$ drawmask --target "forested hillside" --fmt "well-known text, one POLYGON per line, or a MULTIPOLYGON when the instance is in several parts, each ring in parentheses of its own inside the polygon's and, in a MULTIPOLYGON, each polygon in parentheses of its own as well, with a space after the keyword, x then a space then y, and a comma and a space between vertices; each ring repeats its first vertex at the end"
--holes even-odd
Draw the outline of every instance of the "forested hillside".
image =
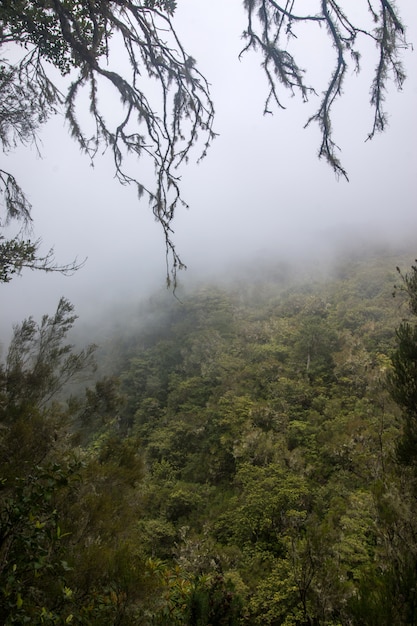
POLYGON ((325 277, 302 276, 283 266, 270 267, 259 280, 248 276, 227 286, 204 286, 176 297, 156 297, 125 323, 95 351, 98 370, 88 373, 94 347, 75 353, 65 337, 75 321, 71 305, 62 299, 56 313, 37 325, 32 319, 17 328, 6 362, 0 371, 1 526, 0 531, 0 624, 61 624, 301 626, 401 626, 417 624, 417 545, 415 473, 410 463, 399 462, 399 441, 404 443, 403 408, 392 400, 393 360, 402 319, 410 316, 407 292, 393 287, 402 283, 395 266, 407 272, 414 257, 381 254, 343 261, 325 277), (94 381, 84 393, 64 399, 68 380, 94 381))

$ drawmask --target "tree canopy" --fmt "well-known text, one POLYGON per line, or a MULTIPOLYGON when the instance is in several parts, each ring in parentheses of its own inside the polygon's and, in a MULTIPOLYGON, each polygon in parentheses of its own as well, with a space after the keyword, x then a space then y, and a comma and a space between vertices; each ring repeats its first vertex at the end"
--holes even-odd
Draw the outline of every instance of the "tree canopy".
POLYGON ((394 290, 394 295, 404 293, 407 297, 409 310, 414 319, 403 319, 396 332, 397 338, 397 346, 392 358, 393 368, 389 380, 391 392, 394 399, 401 408, 404 422, 403 435, 398 444, 397 451, 398 460, 405 465, 412 466, 416 472, 417 466, 417 325, 414 320, 417 313, 417 265, 412 265, 410 272, 403 274, 397 267, 402 283, 394 290))
MULTIPOLYGON (((262 278, 184 292, 182 306, 166 292, 109 325, 102 347, 77 350, 68 342, 76 316, 71 304, 62 298, 52 315, 44 315, 38 324, 32 317, 16 327, 4 363, 0 363, 0 623, 5 626, 20 624, 87 624, 137 626, 302 626, 409 626, 417 624, 417 579, 415 415, 415 337, 413 362, 401 345, 398 359, 394 330, 404 314, 391 295, 395 274, 391 252, 344 259, 323 281, 314 269, 274 265, 262 278), (395 405, 387 387, 387 373, 397 383, 399 407, 395 405), (399 447, 410 432, 414 449, 399 447), (398 451, 413 453, 398 464, 398 451), (89 370, 95 353, 99 370, 89 370)), ((415 287, 415 268, 404 276, 404 290, 415 287)), ((408 255, 395 258, 400 265, 408 263, 408 255)))
MULTIPOLYGON (((183 46, 175 29, 175 0, 4 0, 0 7, 0 139, 4 154, 18 144, 35 144, 42 124, 54 114, 63 111, 71 134, 91 160, 107 149, 113 154, 115 174, 121 183, 135 185, 139 196, 146 195, 164 234, 168 266, 167 277, 175 280, 177 269, 184 267, 173 240, 172 223, 178 203, 185 203, 181 195, 179 166, 187 162, 194 146, 199 145, 199 158, 203 158, 214 138, 214 107, 207 78, 199 70, 194 59, 183 46), (129 157, 150 158, 155 173, 153 186, 149 184, 137 166, 132 167, 129 157), (111 115, 102 92, 109 85, 114 92, 111 115), (88 97, 90 118, 86 114, 84 94, 88 97), (155 85, 160 92, 155 97, 155 85)), ((325 28, 334 59, 334 66, 316 112, 308 118, 306 125, 317 123, 321 131, 320 154, 338 174, 348 178, 340 159, 332 127, 333 105, 341 95, 349 64, 359 71, 362 39, 371 39, 378 48, 378 61, 371 83, 371 103, 375 116, 368 138, 386 127, 385 94, 391 78, 400 89, 406 76, 401 61, 401 50, 406 47, 405 28, 395 4, 388 0, 369 0, 362 2, 371 20, 365 23, 356 16, 358 11, 339 0, 320 0, 307 14, 296 0, 280 4, 274 0, 243 0, 247 23, 243 33, 244 45, 241 55, 251 50, 259 54, 268 89, 264 110, 268 114, 276 107, 283 108, 282 92, 299 93, 304 101, 317 94, 316 85, 310 85, 292 49, 300 24, 325 28)), ((1 228, 11 218, 27 225, 30 221, 30 204, 12 173, 0 169, 0 189, 3 196, 4 212, 0 224, 1 228)))

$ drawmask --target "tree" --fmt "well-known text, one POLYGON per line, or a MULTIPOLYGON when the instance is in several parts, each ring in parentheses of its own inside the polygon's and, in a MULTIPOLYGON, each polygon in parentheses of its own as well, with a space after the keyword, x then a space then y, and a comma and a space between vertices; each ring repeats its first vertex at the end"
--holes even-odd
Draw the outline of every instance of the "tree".
POLYGON ((5 625, 29 623, 38 624, 137 624, 136 612, 146 596, 147 583, 143 580, 145 567, 138 553, 139 539, 137 529, 139 502, 135 487, 142 477, 143 463, 137 438, 121 435, 117 423, 118 398, 116 382, 107 379, 96 383, 95 392, 87 390, 86 403, 66 396, 63 388, 83 371, 91 365, 93 346, 77 352, 67 343, 67 336, 76 318, 71 303, 62 298, 54 315, 44 315, 39 325, 31 317, 16 327, 4 365, 0 365, 0 623, 5 625), (77 447, 77 415, 97 412, 107 422, 105 432, 96 432, 85 448, 77 447))
MULTIPOLYGON (((207 134, 207 145, 215 135, 212 130, 213 110, 207 83, 195 66, 195 62, 184 50, 170 21, 176 4, 170 0, 135 2, 127 0, 84 2, 57 0, 45 2, 23 0, 16 2, 4 2, 0 10, 1 30, 0 45, 17 44, 23 53, 16 63, 9 63, 3 55, 1 75, 7 97, 19 102, 11 116, 5 110, 0 121, 1 140, 5 151, 17 143, 35 142, 39 126, 63 105, 71 133, 85 153, 93 160, 99 149, 110 149, 113 155, 116 175, 122 184, 135 183, 139 196, 147 192, 155 216, 162 226, 168 253, 172 254, 173 272, 182 265, 171 238, 171 223, 177 203, 180 199, 179 180, 174 171, 187 156, 201 129, 207 134), (156 189, 152 191, 123 167, 125 157, 130 154, 150 157, 156 169, 156 189), (100 96, 103 83, 111 84, 120 102, 119 117, 115 123, 108 121, 100 96), (122 73, 110 69, 113 60, 110 43, 118 39, 122 41, 131 73, 127 80, 122 73), (77 104, 83 90, 88 90, 93 126, 92 130, 81 126, 77 104), (143 74, 161 87, 162 111, 158 114, 145 93, 143 74), (71 73, 71 81, 65 96, 48 76, 48 63, 52 63, 64 76, 71 73), (30 100, 30 106, 20 105, 23 100, 30 100)), ((7 217, 26 218, 30 208, 22 193, 20 203, 10 202, 3 184, 7 217)))
MULTIPOLYGON (((397 448, 398 457, 400 462, 417 470, 417 323, 411 323, 405 319, 397 329, 397 347, 392 359, 393 369, 389 380, 392 397, 402 409, 403 421, 403 433, 397 448)), ((413 265, 410 273, 404 275, 397 267, 402 280, 402 284, 399 289, 407 294, 409 310, 413 316, 417 316, 417 265, 413 265)), ((398 293, 398 288, 393 294, 398 293)))
MULTIPOLYGON (((4 0, 0 8, 0 45, 3 51, 0 69, 0 91, 3 103, 0 109, 0 137, 5 153, 15 144, 35 142, 40 126, 52 115, 63 109, 71 134, 92 161, 98 152, 109 149, 113 156, 116 175, 121 184, 135 184, 140 198, 145 193, 149 198, 155 218, 162 226, 166 247, 168 280, 176 277, 176 271, 184 266, 173 242, 172 222, 178 203, 183 203, 177 170, 188 158, 201 132, 204 136, 200 158, 204 157, 215 135, 213 130, 214 110, 207 80, 199 71, 194 60, 185 50, 175 30, 174 17, 177 2, 170 0, 4 0), (155 169, 155 186, 151 188, 135 173, 129 170, 129 155, 140 158, 149 157, 155 169), (105 84, 111 86, 120 104, 119 110, 110 117, 100 97, 105 84), (81 120, 83 92, 87 92, 90 102, 91 124, 81 120), (114 51, 118 43, 122 44, 126 63, 121 69, 117 66, 114 51), (159 85, 161 99, 157 109, 152 102, 153 86, 159 85), (65 86, 50 71, 51 64, 70 82, 65 86), (16 61, 10 62, 6 55, 11 46, 20 53, 16 61)), ((273 0, 243 0, 248 22, 243 34, 246 43, 240 55, 250 50, 260 51, 269 91, 263 112, 271 113, 271 103, 283 109, 280 88, 299 93, 304 101, 317 91, 305 81, 304 73, 291 49, 299 25, 324 26, 336 56, 335 65, 317 111, 306 123, 317 123, 321 131, 319 155, 327 160, 336 173, 348 178, 338 156, 331 125, 332 108, 340 95, 351 58, 356 70, 360 69, 360 39, 367 38, 373 40, 380 53, 371 88, 371 104, 374 110, 374 120, 369 138, 386 127, 384 97, 390 75, 400 89, 405 77, 400 56, 401 49, 407 46, 403 25, 394 3, 388 0, 370 0, 364 4, 371 18, 371 25, 358 23, 340 0, 321 0, 311 13, 297 13, 298 3, 294 0, 283 5, 273 0)), ((17 202, 6 192, 10 174, 3 172, 0 181, 7 216, 25 220, 31 210, 21 190, 17 185, 17 202)))
POLYGON ((0 234, 0 283, 6 283, 11 281, 14 275, 20 274, 23 268, 28 268, 32 270, 41 270, 47 272, 59 272, 69 276, 84 264, 77 264, 76 260, 69 264, 65 265, 59 265, 55 262, 53 249, 50 249, 47 254, 42 256, 39 252, 40 240, 34 241, 26 240, 19 236, 7 240, 0 234))
POLYGON ((26 623, 42 612, 43 624, 57 609, 62 615, 70 606, 70 598, 65 597, 65 582, 68 568, 63 553, 62 536, 58 508, 59 494, 66 491, 68 485, 79 474, 80 462, 70 458, 62 431, 67 416, 65 407, 58 404, 52 405, 50 400, 68 381, 91 363, 93 347, 76 353, 65 339, 76 318, 73 314, 73 306, 62 298, 54 315, 44 317, 38 326, 31 317, 15 328, 5 364, 0 364, 0 603, 0 622, 6 624, 26 623))
MULTIPOLYGON (((54 104, 58 94, 54 85, 47 80, 46 73, 38 76, 38 89, 28 73, 25 80, 16 68, 9 67, 5 63, 0 65, 0 139, 4 154, 19 143, 25 144, 36 140, 36 134, 40 125, 48 119, 49 113, 58 111, 54 104)), ((5 217, 0 216, 0 228, 7 226, 11 220, 15 219, 21 223, 22 227, 18 235, 7 239, 0 233, 0 283, 9 282, 13 276, 20 273, 24 267, 49 272, 59 272, 69 275, 81 267, 76 260, 66 265, 60 265, 55 262, 53 248, 45 255, 39 254, 40 239, 33 241, 24 238, 24 234, 31 232, 31 205, 14 176, 0 168, 0 193, 2 194, 5 207, 5 217)), ((0 7, 0 17, 7 8, 0 7)))
POLYGON ((299 66, 288 45, 292 38, 296 38, 296 28, 301 23, 311 23, 326 28, 330 42, 335 51, 336 63, 318 109, 308 120, 306 126, 314 122, 318 124, 321 132, 321 142, 318 157, 324 157, 338 175, 348 176, 337 155, 338 146, 334 143, 331 120, 332 109, 336 100, 342 95, 342 89, 351 58, 357 71, 359 71, 361 54, 358 46, 360 37, 371 38, 378 48, 379 57, 371 88, 371 102, 374 112, 373 125, 368 137, 372 138, 376 132, 385 130, 387 119, 384 107, 384 96, 391 71, 396 85, 401 89, 405 76, 399 54, 401 49, 407 46, 404 27, 394 4, 386 0, 368 2, 367 7, 373 22, 373 28, 357 24, 355 18, 350 16, 351 7, 344 8, 342 2, 334 0, 322 0, 314 13, 300 15, 296 11, 298 2, 286 2, 284 7, 273 0, 245 0, 244 4, 248 14, 248 25, 244 35, 248 42, 243 51, 260 49, 263 57, 262 65, 266 75, 269 91, 265 104, 264 112, 269 114, 271 102, 284 109, 277 89, 280 84, 292 92, 299 91, 305 101, 316 90, 304 82, 304 72, 299 66))
POLYGON ((0 365, 0 422, 12 423, 18 419, 26 419, 25 414, 28 406, 33 407, 32 416, 38 410, 42 410, 61 389, 78 374, 93 365, 94 344, 75 354, 72 344, 65 344, 64 340, 76 319, 73 306, 67 299, 61 298, 53 316, 44 315, 39 325, 31 317, 23 321, 20 326, 16 326, 9 347, 5 365, 0 365))

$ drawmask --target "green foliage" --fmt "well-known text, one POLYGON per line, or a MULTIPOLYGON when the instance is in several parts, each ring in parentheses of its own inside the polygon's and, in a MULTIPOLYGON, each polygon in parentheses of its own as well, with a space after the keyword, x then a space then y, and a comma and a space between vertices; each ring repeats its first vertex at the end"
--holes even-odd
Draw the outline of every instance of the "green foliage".
POLYGON ((1 408, 1 420, 11 421, 27 410, 27 406, 42 408, 71 380, 80 372, 92 365, 92 356, 96 346, 91 346, 77 353, 73 353, 71 344, 63 344, 64 339, 76 320, 72 304, 62 297, 53 316, 44 315, 39 325, 31 318, 24 321, 20 326, 16 326, 9 348, 5 366, 0 369, 0 390, 6 395, 6 401, 1 408))
POLYGON ((399 267, 397 267, 397 272, 400 277, 402 282, 399 286, 395 285, 395 289, 393 295, 403 293, 405 292, 407 296, 408 300, 408 306, 410 311, 413 315, 417 315, 417 265, 411 265, 411 271, 405 274, 402 273, 399 267))
POLYGON ((19 241, 15 239, 14 240, 4 241, 4 237, 0 236, 0 282, 6 283, 10 281, 13 275, 20 272, 23 266, 34 263, 36 258, 36 244, 29 241, 19 241))
POLYGON ((254 624, 260 626, 264 624, 270 626, 277 624, 284 626, 296 626, 305 622, 306 618, 300 605, 298 589, 290 564, 285 560, 277 560, 272 571, 265 576, 254 593, 250 600, 249 609, 254 624))
POLYGON ((413 326, 394 335, 402 317, 391 295, 393 273, 381 258, 344 268, 343 274, 322 283, 283 286, 286 281, 248 288, 252 296, 212 288, 170 303, 165 314, 158 310, 158 322, 101 352, 106 375, 77 399, 65 400, 65 380, 89 362, 90 353, 74 354, 65 337, 74 320, 72 306, 63 300, 54 316, 45 316, 39 325, 30 319, 17 328, 0 379, 0 594, 0 621, 5 624, 37 623, 159 626, 222 625, 408 626, 417 622, 416 580, 417 562, 415 479, 413 463, 398 464, 395 453, 399 441, 403 446, 408 427, 401 428, 400 411, 388 395, 387 380, 404 382, 397 395, 405 419, 413 419, 414 376, 408 352, 414 341, 413 326), (398 338, 404 338, 404 348, 390 360, 398 338))
MULTIPOLYGON (((64 402, 63 387, 90 365, 93 348, 77 353, 64 341, 75 320, 72 305, 62 298, 54 315, 44 316, 39 326, 31 318, 16 327, 9 349, 5 366, 1 366, 0 409, 0 620, 2 624, 49 623, 109 624, 118 620, 127 624, 135 622, 137 587, 143 565, 136 549, 137 537, 134 531, 138 505, 135 486, 141 480, 143 467, 136 438, 121 437, 114 422, 110 422, 104 435, 92 442, 90 449, 72 449, 72 402, 64 402), (51 400, 59 391, 61 402, 51 400), (124 533, 126 523, 130 530, 124 533)), ((117 395, 112 381, 97 382, 95 393, 87 394, 87 404, 81 413, 114 409, 117 395)))
MULTIPOLYGON (((403 435, 398 447, 398 458, 402 463, 416 467, 417 455, 417 322, 403 321, 397 329, 397 347, 392 359, 393 370, 390 376, 390 384, 391 394, 403 411, 404 427, 403 435)), ((412 266, 411 272, 403 276, 403 289, 407 295, 409 309, 414 318, 417 314, 417 266, 412 266)))
MULTIPOLYGON (((1 4, 0 13, 0 21, 11 40, 16 40, 25 45, 32 44, 36 46, 40 55, 52 63, 64 74, 68 73, 72 67, 80 65, 82 60, 77 55, 77 51, 63 35, 59 14, 54 8, 53 3, 30 0, 7 0, 1 4)), ((66 0, 60 8, 67 19, 70 15, 72 23, 77 25, 79 39, 88 41, 90 45, 100 50, 101 38, 105 36, 104 21, 97 23, 88 5, 72 0, 66 0)), ((102 46, 101 53, 105 52, 106 47, 102 46)))
POLYGON ((19 275, 24 267, 33 270, 41 270, 47 272, 58 272, 69 275, 81 267, 81 265, 74 262, 65 266, 56 264, 54 260, 53 250, 50 250, 46 255, 42 256, 39 253, 40 241, 23 240, 18 237, 7 240, 0 234, 0 283, 9 283, 15 275, 19 275))
POLYGON ((417 403, 417 325, 412 326, 407 323, 402 323, 397 330, 397 336, 398 346, 396 351, 392 358, 393 370, 390 380, 393 398, 403 410, 404 420, 404 435, 399 450, 399 457, 404 463, 408 464, 415 465, 417 458, 417 415, 416 411, 417 403))
POLYGON ((149 573, 159 581, 159 590, 164 600, 152 612, 152 623, 156 626, 209 626, 214 623, 223 626, 238 626, 241 622, 242 608, 240 598, 236 593, 232 582, 220 574, 189 576, 182 574, 179 568, 170 569, 163 562, 153 559, 148 561, 147 565, 149 573))
POLYGON ((279 556, 286 551, 286 538, 295 532, 299 532, 305 522, 309 506, 309 490, 308 485, 302 477, 290 475, 280 467, 274 464, 269 464, 264 467, 258 467, 247 464, 243 464, 237 473, 235 479, 239 494, 230 503, 230 512, 225 513, 220 523, 222 530, 217 530, 221 535, 225 533, 228 537, 228 541, 236 542, 240 547, 263 552, 267 551, 279 556))
POLYGON ((74 480, 79 469, 79 463, 71 462, 64 466, 50 464, 44 467, 37 466, 32 469, 31 473, 22 478, 3 480, 0 496, 1 513, 0 518, 0 592, 2 600, 0 604, 0 622, 5 625, 13 624, 34 623, 41 610, 51 618, 51 623, 57 623, 58 616, 64 621, 71 613, 71 590, 66 584, 66 577, 69 567, 65 559, 63 544, 66 538, 58 520, 57 500, 59 492, 66 488, 70 480, 74 480))
MULTIPOLYGON (((405 581, 408 569, 392 562, 392 550, 404 555, 407 550, 400 528, 393 529, 393 521, 405 515, 398 510, 388 518, 375 501, 378 481, 391 481, 393 495, 401 492, 392 455, 398 432, 397 412, 386 391, 386 379, 398 313, 390 297, 393 272, 379 261, 346 268, 343 279, 287 290, 274 284, 262 288, 262 298, 245 301, 242 293, 203 291, 200 304, 195 294, 181 304, 181 319, 174 310, 167 313, 161 333, 136 342, 139 347, 123 373, 123 393, 128 397, 124 418, 142 438, 149 467, 144 504, 149 517, 140 523, 148 546, 157 557, 181 564, 184 573, 223 571, 233 576, 244 608, 240 619, 242 624, 348 624, 357 611, 358 601, 369 582, 389 561, 405 581)), ((380 592, 392 597, 391 575, 382 578, 380 592)), ((411 529, 406 523, 404 532, 409 538, 411 529)))

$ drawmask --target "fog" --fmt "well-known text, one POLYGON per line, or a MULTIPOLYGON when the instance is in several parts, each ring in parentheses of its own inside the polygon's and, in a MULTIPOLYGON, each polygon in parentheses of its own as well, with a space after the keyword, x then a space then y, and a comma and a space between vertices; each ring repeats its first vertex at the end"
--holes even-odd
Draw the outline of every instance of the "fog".
MULTIPOLYGON (((201 164, 191 161, 182 171, 182 192, 191 209, 179 208, 174 224, 175 244, 188 269, 179 276, 181 286, 248 268, 264 267, 265 259, 303 259, 313 265, 321 258, 330 260, 343 249, 380 243, 394 249, 415 244, 417 229, 417 120, 417 52, 404 51, 404 61, 408 77, 401 94, 392 89, 385 101, 391 120, 387 132, 365 141, 373 122, 369 101, 370 72, 376 64, 375 52, 370 45, 363 61, 363 74, 347 78, 343 100, 335 109, 334 130, 337 143, 342 147, 341 159, 351 182, 337 178, 326 163, 317 159, 319 136, 316 127, 302 128, 318 103, 317 99, 303 105, 298 98, 286 98, 287 109, 267 116, 262 115, 267 89, 260 67, 260 59, 251 53, 239 61, 238 55, 243 45, 240 35, 245 26, 240 0, 225 2, 221 0, 180 0, 174 21, 184 45, 210 83, 216 111, 215 130, 219 135, 201 164)), ((153 217, 146 198, 139 203, 134 188, 122 187, 114 178, 111 157, 107 154, 97 157, 94 169, 69 137, 62 117, 55 117, 41 132, 40 158, 35 149, 19 148, 7 158, 7 169, 17 176, 33 205, 34 235, 42 238, 45 252, 53 245, 58 263, 87 259, 83 267, 71 277, 26 271, 1 289, 0 337, 6 342, 12 324, 29 315, 39 316, 53 311, 61 294, 73 303, 82 323, 91 327, 91 318, 103 316, 115 306, 130 305, 164 288, 166 273, 163 233, 153 217)), ((325 50, 323 41, 306 33, 298 43, 322 88, 333 63, 333 50, 325 50)), ((417 45, 417 5, 414 0, 399 0, 398 7, 408 28, 407 39, 417 45)))

